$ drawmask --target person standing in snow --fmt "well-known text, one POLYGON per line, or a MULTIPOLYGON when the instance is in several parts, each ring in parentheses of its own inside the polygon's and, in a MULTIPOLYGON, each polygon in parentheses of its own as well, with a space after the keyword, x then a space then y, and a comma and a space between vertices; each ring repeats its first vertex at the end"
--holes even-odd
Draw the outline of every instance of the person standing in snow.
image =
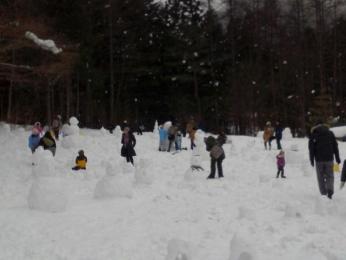
POLYGON ((136 144, 136 139, 132 132, 131 132, 129 127, 125 127, 122 135, 121 144, 123 145, 121 149, 121 156, 126 158, 126 160, 129 164, 129 162, 133 165, 134 165, 133 156, 137 156, 136 155, 134 148, 136 144))
POLYGON ((206 150, 210 152, 211 164, 211 168, 210 175, 206 178, 209 179, 214 179, 215 177, 216 171, 216 167, 217 165, 219 179, 220 178, 224 178, 223 174, 222 163, 225 158, 225 154, 223 149, 221 146, 214 137, 210 136, 209 137, 205 139, 206 146, 206 150))
POLYGON ((42 146, 44 150, 48 150, 52 152, 53 156, 55 156, 56 152, 56 142, 54 138, 55 134, 54 134, 53 130, 49 130, 49 132, 48 130, 40 140, 39 145, 40 146, 42 146))
POLYGON ((220 133, 217 138, 217 141, 220 146, 222 146, 227 142, 227 138, 226 134, 222 131, 220 131, 220 133))
POLYGON ((177 151, 181 151, 182 149, 182 134, 180 130, 178 130, 175 140, 175 148, 177 151))
POLYGON ((159 128, 159 151, 166 151, 167 147, 166 146, 168 137, 168 133, 167 133, 166 129, 164 129, 163 125, 160 125, 159 128))
POLYGON ((40 133, 39 131, 35 126, 32 130, 32 134, 30 136, 28 140, 28 145, 32 152, 33 154, 39 145, 40 141, 41 137, 40 139, 40 133))
POLYGON ((269 143, 269 150, 271 150, 271 142, 273 138, 273 135, 274 131, 271 125, 271 122, 268 121, 266 124, 266 126, 264 130, 263 137, 265 149, 266 151, 268 147, 267 146, 269 143))
POLYGON ((52 128, 54 135, 55 139, 58 140, 59 140, 60 128, 61 130, 62 124, 62 117, 59 115, 57 115, 55 119, 52 122, 52 128))
POLYGON ((284 176, 285 159, 285 155, 284 151, 281 150, 277 156, 276 155, 277 162, 277 166, 278 170, 276 178, 280 178, 279 177, 281 173, 281 178, 286 178, 285 174, 284 176))
POLYGON ((195 138, 195 134, 197 130, 196 124, 193 117, 192 116, 186 127, 186 134, 187 132, 189 139, 190 137, 190 147, 192 151, 195 146, 196 148, 195 142, 194 144, 195 138))
POLYGON ((340 161, 338 145, 334 135, 322 122, 323 121, 319 121, 317 125, 311 129, 311 135, 309 141, 309 152, 311 165, 314 167, 316 161, 316 169, 319 188, 321 195, 327 195, 331 200, 334 192, 334 177, 333 166, 334 156, 337 163, 340 164, 340 161))
POLYGON ((175 141, 178 129, 175 125, 172 125, 168 130, 168 139, 169 141, 168 150, 166 151, 170 152, 171 147, 174 142, 175 144, 175 141))
POLYGON ((280 123, 278 122, 276 122, 275 131, 275 137, 277 144, 277 149, 279 150, 283 149, 282 148, 281 144, 282 136, 283 129, 280 123))

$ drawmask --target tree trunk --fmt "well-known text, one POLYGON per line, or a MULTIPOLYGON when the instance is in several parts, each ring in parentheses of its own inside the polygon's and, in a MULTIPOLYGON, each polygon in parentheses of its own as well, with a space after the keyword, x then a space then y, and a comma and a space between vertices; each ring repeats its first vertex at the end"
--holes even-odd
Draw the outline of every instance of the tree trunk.
POLYGON ((112 0, 110 0, 109 5, 110 5, 109 10, 109 36, 110 40, 109 41, 109 54, 110 68, 109 66, 110 72, 110 115, 109 122, 110 124, 113 122, 114 118, 114 95, 115 97, 114 88, 114 62, 113 53, 114 55, 113 46, 113 14, 112 10, 113 6, 112 5, 112 0))

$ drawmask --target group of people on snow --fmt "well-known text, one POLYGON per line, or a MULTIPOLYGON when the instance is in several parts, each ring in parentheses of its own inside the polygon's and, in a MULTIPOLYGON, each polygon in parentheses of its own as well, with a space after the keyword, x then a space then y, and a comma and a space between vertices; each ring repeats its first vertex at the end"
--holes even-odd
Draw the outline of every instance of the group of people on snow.
MULTIPOLYGON (((316 126, 311 129, 311 134, 309 140, 309 153, 311 165, 316 168, 317 179, 320 193, 331 199, 334 193, 334 157, 337 164, 341 163, 337 141, 332 131, 320 120, 316 126)), ((56 142, 59 138, 62 123, 61 116, 57 116, 52 122, 52 126, 43 128, 40 122, 36 122, 33 126, 31 135, 29 137, 29 147, 33 154, 40 145, 45 150, 49 150, 55 157, 56 151, 56 142)), ((206 149, 210 155, 210 172, 208 179, 215 178, 217 168, 219 178, 224 177, 223 172, 222 163, 225 158, 225 154, 223 147, 227 140, 227 135, 221 131, 217 138, 210 136, 204 139, 206 149)), ((284 173, 285 161, 285 155, 281 144, 283 129, 280 123, 276 122, 275 128, 271 126, 271 122, 267 122, 263 134, 264 145, 265 149, 271 150, 271 144, 272 140, 276 139, 277 147, 280 153, 276 156, 277 172, 276 178, 286 178, 284 173)), ((170 151, 174 147, 176 151, 181 151, 183 134, 179 124, 173 124, 169 122, 159 126, 159 151, 170 151)), ((128 163, 134 164, 133 156, 136 156, 135 148, 136 144, 136 139, 128 124, 124 120, 121 142, 121 156, 125 158, 128 163)), ((196 146, 195 141, 195 137, 197 129, 195 122, 192 118, 186 125, 186 133, 190 141, 190 149, 193 150, 196 146)), ((87 159, 83 150, 80 150, 75 161, 77 165, 71 169, 75 170, 81 170, 86 169, 87 159)), ((344 187, 346 180, 346 159, 343 164, 340 189, 344 187)))

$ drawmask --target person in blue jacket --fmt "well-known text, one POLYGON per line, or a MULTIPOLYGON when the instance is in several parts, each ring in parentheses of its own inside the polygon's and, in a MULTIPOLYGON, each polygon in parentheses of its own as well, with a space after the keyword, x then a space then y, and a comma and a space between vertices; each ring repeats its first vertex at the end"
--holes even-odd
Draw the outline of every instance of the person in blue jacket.
POLYGON ((282 149, 281 143, 282 137, 283 128, 282 127, 280 123, 281 122, 276 122, 275 133, 275 137, 277 144, 277 149, 280 150, 282 149))
POLYGON ((167 149, 168 133, 166 129, 161 125, 159 127, 159 135, 160 139, 159 146, 159 151, 166 151, 167 149))
POLYGON ((39 145, 40 141, 40 133, 38 129, 37 128, 33 128, 32 130, 32 134, 29 137, 28 141, 28 145, 32 152, 33 154, 39 145))

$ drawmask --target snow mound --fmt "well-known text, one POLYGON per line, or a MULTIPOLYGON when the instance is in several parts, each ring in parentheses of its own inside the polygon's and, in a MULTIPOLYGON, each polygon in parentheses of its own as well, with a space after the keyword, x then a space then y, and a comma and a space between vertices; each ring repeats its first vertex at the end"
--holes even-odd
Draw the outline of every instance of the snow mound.
POLYGON ((10 125, 5 123, 0 123, 0 136, 6 136, 10 134, 11 130, 10 125))
POLYGON ((39 147, 36 151, 33 156, 33 160, 34 164, 33 169, 33 176, 36 177, 54 177, 56 176, 55 167, 55 162, 54 158, 52 154, 49 150, 45 150, 44 151, 42 147, 39 147))
POLYGON ((144 159, 140 159, 139 165, 136 167, 135 176, 135 180, 136 184, 144 184, 148 185, 152 183, 153 181, 151 176, 149 176, 148 171, 149 165, 149 161, 144 159))
POLYGON ((159 129, 158 122, 156 119, 153 131, 153 133, 156 137, 159 133, 159 129))
POLYGON ((335 137, 340 138, 345 137, 346 135, 346 126, 340 126, 338 127, 334 127, 329 129, 334 133, 335 137))
POLYGON ((253 260, 257 259, 255 251, 252 245, 248 242, 246 238, 251 237, 250 235, 241 235, 237 233, 233 237, 230 244, 230 255, 229 260, 253 260))
POLYGON ((67 204, 67 198, 65 189, 65 185, 61 178, 56 177, 55 164, 54 158, 50 151, 46 151, 41 148, 35 152, 34 156, 34 160, 35 164, 33 170, 34 180, 30 189, 27 199, 29 208, 36 210, 50 212, 60 212, 65 211, 67 204))
POLYGON ((104 177, 99 180, 96 185, 94 193, 94 198, 98 199, 111 198, 116 198, 120 197, 133 198, 133 186, 131 180, 123 174, 120 173, 115 170, 120 168, 118 167, 113 167, 109 165, 106 169, 106 173, 104 177))
POLYGON ((71 126, 78 126, 79 122, 79 121, 76 117, 72 116, 71 118, 70 116, 69 122, 71 126))
POLYGON ((28 204, 30 209, 48 212, 61 212, 65 211, 67 204, 67 198, 62 179, 55 177, 40 177, 35 180, 32 185, 29 192, 28 199, 28 204))
POLYGON ((169 241, 167 249, 167 255, 165 259, 166 260, 193 260, 193 251, 194 253, 193 247, 191 244, 183 240, 175 239, 173 239, 169 241))
POLYGON ((163 127, 167 132, 168 130, 172 125, 172 122, 170 121, 168 121, 164 123, 163 127))
POLYGON ((61 143, 62 147, 66 149, 77 148, 79 149, 81 147, 82 141, 80 136, 78 135, 69 135, 64 137, 61 143))

